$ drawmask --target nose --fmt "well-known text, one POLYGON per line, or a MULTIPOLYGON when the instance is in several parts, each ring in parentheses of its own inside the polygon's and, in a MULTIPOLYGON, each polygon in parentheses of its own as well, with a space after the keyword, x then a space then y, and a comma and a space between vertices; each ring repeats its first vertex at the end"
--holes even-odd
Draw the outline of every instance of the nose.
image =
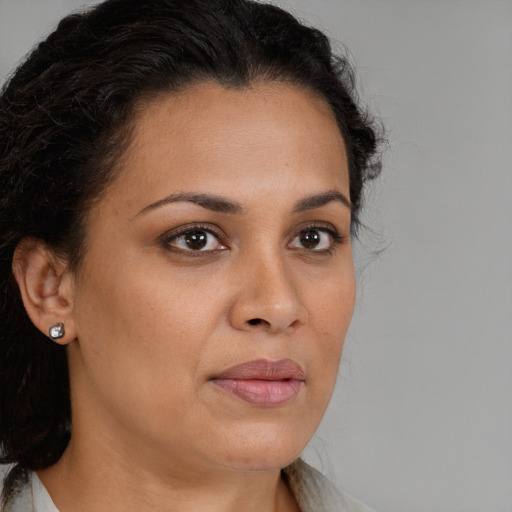
POLYGON ((300 297, 298 287, 299 283, 292 269, 286 267, 286 263, 276 257, 265 257, 256 262, 254 258, 249 262, 245 262, 240 265, 240 272, 236 272, 240 278, 237 284, 237 295, 234 299, 229 312, 230 325, 239 330, 246 331, 265 330, 271 333, 290 333, 306 323, 307 317, 307 310, 300 297))

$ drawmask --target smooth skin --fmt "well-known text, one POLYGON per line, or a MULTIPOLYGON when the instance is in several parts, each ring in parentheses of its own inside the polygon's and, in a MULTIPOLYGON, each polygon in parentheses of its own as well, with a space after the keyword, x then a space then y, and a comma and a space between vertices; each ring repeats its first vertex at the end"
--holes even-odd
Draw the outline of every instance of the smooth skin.
POLYGON ((262 512, 298 510, 296 504, 279 471, 298 457, 320 423, 335 383, 345 335, 353 312, 355 284, 350 233, 349 181, 345 147, 333 114, 325 101, 309 91, 284 83, 256 83, 244 89, 230 89, 209 81, 138 104, 131 144, 119 163, 117 175, 88 213, 84 259, 74 274, 40 242, 26 241, 18 248, 14 269, 28 313, 42 332, 62 320, 67 334, 59 342, 67 345, 72 397, 72 441, 58 464, 38 473, 61 512, 101 511, 262 512), (279 407, 257 407, 216 386, 211 379, 231 366, 257 359, 273 361, 288 358, 304 368, 306 376, 295 399, 279 407))

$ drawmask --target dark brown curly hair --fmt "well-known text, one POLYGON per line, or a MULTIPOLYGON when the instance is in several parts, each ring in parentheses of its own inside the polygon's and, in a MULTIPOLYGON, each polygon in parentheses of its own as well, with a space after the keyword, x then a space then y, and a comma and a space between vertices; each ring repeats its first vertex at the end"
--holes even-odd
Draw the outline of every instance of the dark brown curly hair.
POLYGON ((71 414, 66 349, 48 340, 29 320, 12 273, 13 252, 23 237, 36 237, 66 256, 73 270, 79 265, 83 249, 84 223, 88 206, 113 178, 115 165, 128 143, 135 102, 162 92, 174 91, 201 80, 214 80, 229 88, 244 88, 256 80, 288 82, 313 91, 327 101, 335 115, 346 146, 349 166, 350 198, 353 205, 352 234, 357 235, 363 185, 380 172, 378 133, 374 123, 357 102, 352 70, 346 58, 334 55, 324 33, 306 26, 278 7, 249 0, 107 0, 90 10, 64 18, 53 33, 33 50, 2 89, 0 101, 0 306, 0 462, 14 464, 3 488, 5 500, 29 471, 51 466, 60 458, 71 436, 71 414))

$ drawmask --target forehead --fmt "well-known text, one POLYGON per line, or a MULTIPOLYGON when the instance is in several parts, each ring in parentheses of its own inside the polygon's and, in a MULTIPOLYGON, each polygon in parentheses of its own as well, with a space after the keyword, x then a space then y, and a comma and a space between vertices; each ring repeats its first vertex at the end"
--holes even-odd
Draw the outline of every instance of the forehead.
POLYGON ((275 186, 279 188, 287 183, 301 181, 307 186, 318 188, 348 188, 348 173, 344 143, 333 112, 325 100, 308 90, 284 83, 258 83, 246 88, 227 88, 215 82, 199 83, 179 92, 163 94, 137 104, 131 142, 120 164, 120 181, 135 189, 141 202, 154 200, 154 191, 167 192, 199 187, 213 193, 224 194, 234 187, 242 190, 261 189, 264 182, 270 190, 275 186), (144 197, 146 191, 152 196, 144 197))

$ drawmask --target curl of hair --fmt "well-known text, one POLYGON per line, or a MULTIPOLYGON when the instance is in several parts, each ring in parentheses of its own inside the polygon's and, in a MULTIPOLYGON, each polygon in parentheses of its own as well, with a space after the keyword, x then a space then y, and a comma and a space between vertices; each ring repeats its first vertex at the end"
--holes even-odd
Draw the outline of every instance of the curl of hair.
POLYGON ((373 121, 358 104, 352 70, 346 58, 334 56, 326 35, 302 24, 291 15, 276 6, 244 0, 107 0, 90 10, 64 18, 53 33, 33 50, 4 87, 0 99, 0 242, 0 462, 15 464, 4 484, 4 501, 16 490, 16 486, 29 471, 48 467, 58 460, 69 443, 71 418, 68 371, 65 349, 53 343, 34 327, 25 312, 12 271, 13 252, 22 238, 31 237, 43 240, 54 250, 66 256, 73 271, 78 268, 84 249, 84 221, 89 207, 113 178, 116 163, 128 144, 135 103, 163 92, 172 92, 201 80, 215 80, 227 87, 243 88, 258 80, 287 82, 312 90, 327 101, 335 115, 346 146, 349 164, 350 198, 353 204, 352 233, 356 234, 364 184, 380 172, 379 139, 373 121))

